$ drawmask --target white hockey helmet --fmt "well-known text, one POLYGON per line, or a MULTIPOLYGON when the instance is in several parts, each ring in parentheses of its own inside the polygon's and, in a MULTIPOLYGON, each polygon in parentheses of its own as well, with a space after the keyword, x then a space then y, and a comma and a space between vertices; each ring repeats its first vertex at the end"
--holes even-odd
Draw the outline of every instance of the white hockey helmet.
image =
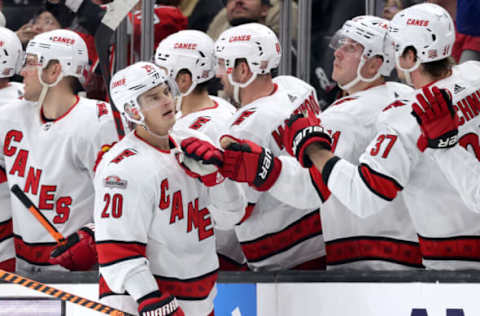
POLYGON ((341 88, 347 89, 355 85, 361 80, 367 82, 375 81, 380 75, 388 77, 395 66, 393 45, 388 35, 389 25, 389 21, 379 17, 366 15, 364 16, 359 16, 345 22, 340 30, 337 31, 330 42, 330 47, 336 49, 340 47, 344 39, 348 38, 362 45, 363 49, 360 62, 357 69, 357 78, 341 88), (383 62, 377 74, 371 78, 363 78, 360 72, 365 62, 370 58, 376 56, 382 56, 383 62))
POLYGON ((23 51, 21 43, 17 35, 12 31, 4 27, 0 27, 0 78, 6 78, 11 77, 18 73, 21 67, 23 60, 23 51))
POLYGON ((215 57, 224 59, 227 73, 231 84, 243 88, 247 86, 259 75, 268 74, 274 68, 278 67, 281 57, 281 47, 278 38, 272 30, 263 24, 255 23, 248 23, 228 29, 221 34, 215 44, 215 57), (253 75, 246 83, 241 84, 233 81, 231 73, 235 65, 235 60, 245 58, 253 75))
POLYGON ((28 44, 26 50, 26 54, 37 56, 39 65, 42 69, 46 67, 51 60, 57 60, 60 64, 62 68, 62 74, 56 82, 50 86, 55 85, 62 77, 71 76, 78 78, 81 83, 84 82, 86 71, 88 64, 88 52, 87 47, 83 39, 76 33, 72 31, 63 29, 60 29, 42 33, 34 37, 28 44))
POLYGON ((119 109, 126 119, 136 124, 145 125, 143 116, 138 99, 140 95, 149 90, 160 85, 167 84, 175 96, 177 90, 175 84, 170 80, 166 71, 153 63, 141 61, 131 65, 115 73, 110 82, 110 94, 113 102, 119 109))
POLYGON ((407 47, 412 46, 416 49, 418 63, 426 63, 446 58, 450 56, 455 39, 455 28, 451 17, 447 11, 441 6, 431 3, 422 3, 407 8, 397 13, 392 20, 390 24, 389 34, 394 43, 395 53, 398 65, 398 60, 404 52, 407 47))
POLYGON ((191 93, 198 84, 207 81, 215 76, 215 69, 214 42, 208 35, 200 31, 194 30, 182 30, 169 36, 160 42, 155 53, 155 63, 158 65, 167 69, 171 79, 175 80, 180 70, 186 69, 192 74, 192 84, 188 90, 181 95, 187 95, 191 93))

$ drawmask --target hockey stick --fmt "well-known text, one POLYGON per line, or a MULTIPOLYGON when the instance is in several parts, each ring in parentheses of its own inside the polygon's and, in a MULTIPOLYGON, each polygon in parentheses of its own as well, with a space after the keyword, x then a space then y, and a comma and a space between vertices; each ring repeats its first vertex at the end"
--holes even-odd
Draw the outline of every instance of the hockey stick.
POLYGON ((109 85, 111 77, 110 74, 109 47, 116 28, 127 15, 130 10, 137 4, 138 0, 116 0, 108 6, 107 11, 96 31, 95 36, 95 44, 99 60, 100 69, 105 82, 108 98, 111 105, 117 131, 120 140, 125 136, 125 130, 122 123, 120 112, 113 102, 110 96, 109 85))
POLYGON ((41 224, 47 231, 57 242, 60 246, 66 243, 66 239, 64 237, 48 220, 39 210, 17 184, 12 186, 11 190, 15 196, 16 196, 41 224))
POLYGON ((70 302, 108 315, 115 316, 134 316, 100 303, 75 295, 53 287, 47 285, 21 276, 17 274, 11 273, 0 269, 0 279, 9 283, 15 284, 40 292, 54 297, 66 302, 70 302))

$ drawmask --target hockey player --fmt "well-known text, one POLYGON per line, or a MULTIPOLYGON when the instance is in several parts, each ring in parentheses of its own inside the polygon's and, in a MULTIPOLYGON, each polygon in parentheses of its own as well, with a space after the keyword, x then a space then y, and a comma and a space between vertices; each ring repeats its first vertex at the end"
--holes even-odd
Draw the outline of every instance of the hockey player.
MULTIPOLYGON (((327 268, 372 269, 380 270, 418 268, 422 266, 417 236, 402 198, 399 198, 382 213, 363 219, 351 213, 342 202, 330 194, 318 180, 321 176, 316 169, 302 170, 298 163, 290 157, 280 156, 279 159, 282 163, 282 170, 278 179, 268 193, 281 201, 302 208, 314 207, 323 203, 320 211, 327 254, 327 268)), ((352 20, 348 20, 332 39, 332 45, 335 50, 333 78, 350 94, 336 102, 320 115, 322 123, 334 137, 333 152, 354 164, 376 132, 376 119, 388 103, 393 101, 396 97, 410 93, 412 89, 404 85, 390 82, 386 83, 383 77, 389 75, 394 66, 393 48, 386 38, 389 22, 383 19, 371 16, 361 16, 352 20)), ((229 158, 232 148, 227 147, 225 154, 229 158)), ((222 168, 230 168, 228 159, 222 168)), ((255 163, 245 168, 257 168, 255 163)), ((230 167, 238 170, 242 168, 230 167)))
MULTIPOLYGON (((417 231, 424 265, 431 269, 480 269, 480 215, 473 213, 439 170, 444 167, 420 152, 417 147, 423 150, 429 145, 411 113, 416 98, 413 94, 409 101, 396 100, 382 115, 381 127, 373 141, 362 155, 358 165, 334 155, 330 150, 329 137, 317 126, 312 128, 308 118, 297 119, 287 128, 285 145, 290 147, 303 166, 314 165, 322 175, 321 179, 335 196, 357 215, 364 217, 381 211, 395 200, 401 190, 417 231)), ((479 63, 470 61, 452 68, 449 57, 454 40, 454 26, 451 18, 445 10, 438 5, 426 3, 410 7, 396 14, 392 21, 389 33, 395 44, 396 65, 405 75, 406 80, 418 89, 424 87, 423 91, 418 91, 417 99, 427 97, 433 84, 440 89, 446 89, 451 95, 460 120, 459 133, 465 145, 475 148, 478 144, 479 126, 478 122, 479 84, 478 77, 479 63)), ((441 138, 432 143, 439 147, 441 138)))
POLYGON ((18 99, 23 95, 23 86, 21 83, 10 81, 10 78, 19 72, 23 58, 23 52, 21 43, 16 34, 12 31, 4 27, 0 27, 0 60, 1 64, 0 69, 0 106, 12 102, 13 100, 18 99))
MULTIPOLYGON (((176 81, 181 96, 177 104, 179 112, 173 130, 193 129, 203 133, 218 145, 218 138, 227 130, 226 122, 236 111, 235 107, 223 99, 208 95, 208 85, 215 74, 216 62, 214 54, 214 42, 209 36, 202 32, 194 30, 184 30, 170 35, 160 43, 156 50, 155 57, 155 63, 168 71, 171 79, 176 81)), ((233 229, 215 227, 215 234, 221 270, 242 270, 246 268, 246 261, 235 233, 233 229)))
MULTIPOLYGON (((66 270, 60 264, 70 270, 87 270, 97 263, 92 230, 83 226, 93 221, 93 170, 98 154, 103 145, 109 145, 118 140, 110 106, 103 102, 81 98, 75 94, 75 88, 87 65, 88 58, 86 45, 80 36, 69 30, 55 30, 35 36, 27 46, 25 63, 21 71, 24 84, 24 99, 15 104, 4 105, 0 109, 0 141, 3 149, 0 155, 0 163, 9 184, 1 187, 1 197, 6 196, 13 185, 18 185, 39 209, 45 218, 64 236, 70 236, 67 244, 57 248, 55 240, 21 202, 18 198, 11 194, 8 200, 2 200, 2 212, 10 207, 18 271, 66 270)), ((8 219, 3 219, 2 224, 8 223, 8 219)))
POLYGON ((213 315, 213 300, 216 294, 218 260, 216 255, 213 221, 220 218, 212 218, 209 211, 210 205, 230 215, 221 218, 236 224, 243 216, 246 200, 238 184, 231 181, 208 187, 202 183, 204 177, 192 178, 177 161, 178 145, 185 137, 193 136, 208 139, 202 134, 190 129, 169 133, 175 122, 174 84, 169 83, 167 73, 155 64, 140 61, 114 74, 110 87, 112 99, 119 107, 127 119, 136 124, 135 129, 105 155, 97 170, 95 178, 95 209, 96 237, 100 268, 100 296, 105 303, 132 313, 143 315, 179 315, 200 316, 213 315))
MULTIPOLYGON (((216 52, 220 68, 216 72, 224 72, 233 88, 233 96, 242 106, 229 122, 229 129, 226 133, 233 137, 251 140, 267 148, 263 157, 270 168, 264 171, 274 177, 282 170, 278 159, 270 161, 271 154, 279 155, 284 154, 281 138, 277 137, 283 122, 292 112, 303 110, 309 95, 281 88, 272 81, 270 70, 278 66, 281 57, 280 45, 276 36, 268 27, 254 22, 232 28, 222 33, 216 43, 216 52)), ((250 269, 255 270, 312 269, 324 269, 324 257, 325 253, 318 207, 307 209, 298 209, 280 202, 267 192, 273 183, 263 181, 264 174, 259 173, 255 189, 245 186, 247 197, 249 204, 246 215, 235 229, 250 269)), ((185 152, 201 160, 205 147, 199 146, 200 150, 181 144, 185 152)))
POLYGON ((480 212, 480 183, 478 180, 480 176, 480 166, 478 162, 480 155, 479 148, 474 141, 478 139, 477 134, 471 133, 465 134, 462 138, 461 146, 450 146, 457 142, 458 138, 458 126, 460 121, 456 113, 450 98, 435 90, 435 93, 425 93, 425 98, 419 96, 418 103, 413 105, 413 110, 422 129, 422 134, 429 144, 429 149, 424 152, 436 160, 442 172, 448 180, 461 196, 465 203, 475 212, 480 212), (438 140, 442 140, 442 142, 449 146, 433 146, 438 140))

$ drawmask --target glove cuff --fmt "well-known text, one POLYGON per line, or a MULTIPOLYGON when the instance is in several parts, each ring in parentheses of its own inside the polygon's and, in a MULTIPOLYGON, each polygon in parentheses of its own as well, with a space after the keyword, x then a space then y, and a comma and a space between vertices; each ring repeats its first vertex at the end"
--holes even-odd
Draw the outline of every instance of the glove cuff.
POLYGON ((456 129, 445 133, 439 137, 434 139, 428 139, 428 147, 433 148, 444 149, 453 147, 457 144, 458 140, 458 129, 456 129))
POLYGON ((273 157, 272 165, 270 173, 267 177, 266 181, 262 183, 259 181, 259 177, 258 174, 253 184, 259 192, 260 191, 266 191, 268 190, 274 185, 280 174, 282 166, 281 159, 280 161, 277 157, 273 157))

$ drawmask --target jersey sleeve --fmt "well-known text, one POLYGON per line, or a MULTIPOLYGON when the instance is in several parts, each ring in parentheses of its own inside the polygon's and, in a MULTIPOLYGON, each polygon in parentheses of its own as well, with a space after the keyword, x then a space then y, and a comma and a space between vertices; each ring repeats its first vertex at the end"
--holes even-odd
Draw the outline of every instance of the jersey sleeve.
POLYGON ((101 274, 112 291, 118 293, 122 293, 126 291, 136 299, 155 290, 159 290, 148 267, 148 260, 146 256, 146 251, 149 229, 152 222, 155 191, 147 184, 148 180, 135 174, 128 173, 126 169, 121 170, 108 168, 108 166, 95 177, 95 217, 96 229, 95 233, 100 270, 101 274))
POLYGON ((215 222, 215 226, 220 229, 231 229, 242 220, 245 214, 245 209, 247 205, 246 198, 240 183, 237 183, 226 178, 223 182, 215 186, 209 187, 209 193, 211 204, 209 207, 215 222))
POLYGON ((317 189, 314 179, 308 169, 303 168, 294 157, 284 155, 277 158, 282 162, 282 168, 279 177, 268 193, 278 200, 295 208, 304 209, 317 208, 322 204, 321 195, 317 189))
POLYGON ((361 217, 366 217, 381 211, 390 202, 394 200, 398 194, 409 181, 411 172, 419 160, 420 151, 416 148, 416 140, 419 134, 418 126, 414 126, 413 117, 402 117, 399 121, 387 122, 395 115, 403 114, 393 110, 392 113, 386 117, 387 121, 383 123, 374 138, 360 157, 358 165, 339 158, 329 160, 323 169, 322 176, 330 191, 346 206, 354 213, 361 217))
POLYGON ((427 153, 431 155, 438 164, 440 169, 451 185, 455 188, 469 208, 475 212, 480 213, 480 165, 478 160, 474 155, 458 145, 450 149, 444 150, 433 150, 427 149, 427 153))

